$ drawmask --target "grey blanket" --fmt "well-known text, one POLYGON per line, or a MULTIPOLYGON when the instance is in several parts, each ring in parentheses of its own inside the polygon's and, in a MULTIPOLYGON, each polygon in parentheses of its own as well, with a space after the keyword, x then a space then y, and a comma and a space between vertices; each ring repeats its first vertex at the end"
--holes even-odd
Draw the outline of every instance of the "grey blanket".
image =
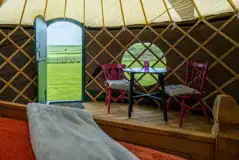
POLYGON ((71 108, 59 106, 55 106, 33 103, 27 105, 27 112, 29 124, 30 139, 35 156, 37 160, 138 160, 138 158, 131 153, 122 146, 105 134, 94 121, 91 114, 84 110, 80 110, 75 108, 71 108))

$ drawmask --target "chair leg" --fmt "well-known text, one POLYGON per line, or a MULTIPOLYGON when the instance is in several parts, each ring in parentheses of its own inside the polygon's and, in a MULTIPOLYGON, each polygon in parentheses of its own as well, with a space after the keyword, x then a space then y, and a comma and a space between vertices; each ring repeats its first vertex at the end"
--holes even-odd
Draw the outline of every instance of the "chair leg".
POLYGON ((200 98, 199 102, 202 108, 202 110, 204 114, 204 115, 208 120, 209 122, 209 117, 206 110, 205 106, 202 100, 200 98))
POLYGON ((108 103, 108 90, 107 93, 105 101, 105 107, 108 103))
POLYGON ((105 102, 105 106, 108 104, 109 94, 110 87, 109 89, 107 85, 106 89, 107 91, 105 102))
POLYGON ((111 96, 111 90, 109 88, 108 93, 108 101, 107 99, 108 107, 108 115, 110 112, 110 106, 112 97, 111 96))
POLYGON ((123 99, 125 95, 125 91, 120 90, 120 101, 122 105, 124 103, 124 99, 123 99))
POLYGON ((168 112, 169 106, 170 108, 171 102, 173 97, 169 97, 168 100, 166 108, 166 112, 168 112))
POLYGON ((180 102, 181 107, 180 116, 179 127, 182 128, 183 119, 184 115, 185 107, 185 100, 182 100, 181 104, 180 102))

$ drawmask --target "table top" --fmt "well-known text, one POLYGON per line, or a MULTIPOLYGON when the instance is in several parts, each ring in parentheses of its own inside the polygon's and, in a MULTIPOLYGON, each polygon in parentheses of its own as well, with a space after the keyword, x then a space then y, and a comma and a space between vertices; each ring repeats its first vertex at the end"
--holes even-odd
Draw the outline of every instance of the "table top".
POLYGON ((135 73, 155 73, 159 74, 160 73, 165 73, 169 71, 165 68, 153 68, 149 67, 147 68, 127 68, 123 69, 124 72, 135 73))

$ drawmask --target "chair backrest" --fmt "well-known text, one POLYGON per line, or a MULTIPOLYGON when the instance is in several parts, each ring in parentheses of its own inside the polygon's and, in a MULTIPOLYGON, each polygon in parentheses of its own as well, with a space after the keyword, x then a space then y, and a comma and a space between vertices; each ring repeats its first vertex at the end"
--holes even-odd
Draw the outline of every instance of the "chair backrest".
POLYGON ((102 70, 103 68, 104 75, 106 80, 120 80, 125 79, 124 75, 124 71, 122 70, 127 66, 123 64, 103 64, 105 65, 101 65, 102 70))
POLYGON ((208 68, 208 63, 201 63, 193 61, 189 61, 187 62, 186 73, 186 85, 192 88, 196 89, 202 93, 203 93, 203 88, 205 79, 206 79, 208 68))

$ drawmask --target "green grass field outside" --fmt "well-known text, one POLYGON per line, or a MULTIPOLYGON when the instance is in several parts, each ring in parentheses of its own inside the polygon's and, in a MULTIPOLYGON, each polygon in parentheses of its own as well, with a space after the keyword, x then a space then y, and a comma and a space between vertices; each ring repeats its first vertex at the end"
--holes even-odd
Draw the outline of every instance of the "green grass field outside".
POLYGON ((48 101, 73 100, 81 100, 82 96, 82 67, 81 63, 66 63, 64 64, 48 64, 48 101))
MULTIPOLYGON (((82 98, 82 63, 48 63, 48 82, 48 94, 47 92, 48 97, 48 101, 60 101, 81 100, 82 98)), ((54 58, 64 59, 65 58, 74 58, 82 60, 81 59, 82 56, 81 51, 81 46, 48 46, 48 60, 54 58)))

